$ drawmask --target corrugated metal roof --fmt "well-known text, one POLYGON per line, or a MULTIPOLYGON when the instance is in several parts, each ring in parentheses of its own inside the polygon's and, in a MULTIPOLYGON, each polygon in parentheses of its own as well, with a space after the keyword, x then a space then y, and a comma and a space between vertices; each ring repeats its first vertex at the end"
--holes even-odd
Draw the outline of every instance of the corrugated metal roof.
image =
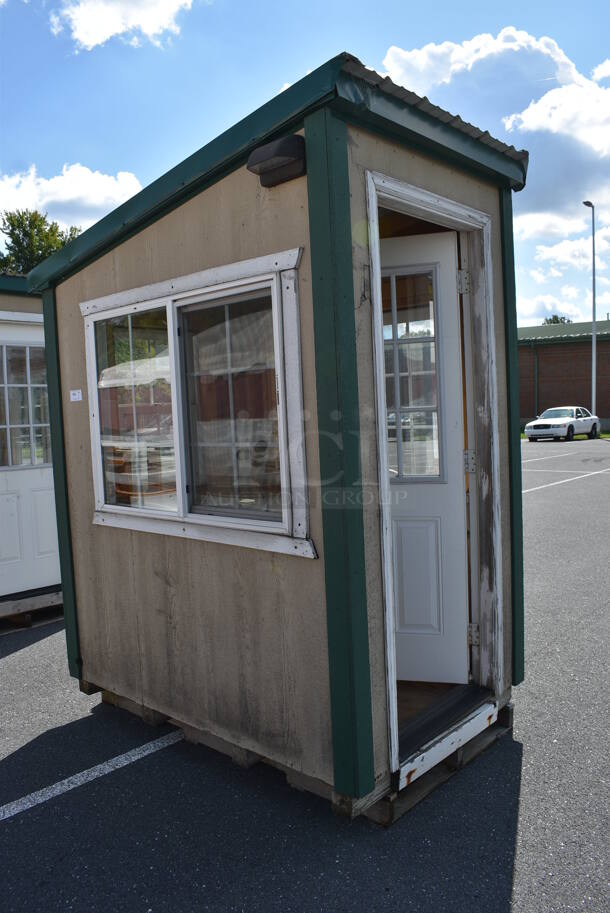
POLYGON ((492 136, 488 131, 483 131, 459 117, 433 104, 427 97, 419 95, 395 83, 387 76, 383 76, 372 69, 366 67, 358 58, 348 55, 348 58, 342 67, 343 71, 372 85, 384 92, 415 108, 447 125, 500 152, 519 162, 527 162, 529 157, 528 152, 524 150, 517 150, 513 145, 508 145, 492 136))
MULTIPOLYGON (((579 322, 566 324, 551 324, 518 328, 518 341, 553 341, 558 340, 575 341, 592 337, 592 322, 579 322)), ((610 320, 596 320, 596 335, 610 335, 610 320)))

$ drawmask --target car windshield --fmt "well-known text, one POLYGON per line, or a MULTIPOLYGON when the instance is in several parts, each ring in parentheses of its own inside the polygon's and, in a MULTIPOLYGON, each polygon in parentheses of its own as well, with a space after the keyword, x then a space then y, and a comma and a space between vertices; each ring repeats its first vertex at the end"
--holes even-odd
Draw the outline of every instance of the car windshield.
POLYGON ((541 418, 549 419, 560 418, 574 418, 574 410, 570 408, 552 408, 544 411, 540 417, 541 418))

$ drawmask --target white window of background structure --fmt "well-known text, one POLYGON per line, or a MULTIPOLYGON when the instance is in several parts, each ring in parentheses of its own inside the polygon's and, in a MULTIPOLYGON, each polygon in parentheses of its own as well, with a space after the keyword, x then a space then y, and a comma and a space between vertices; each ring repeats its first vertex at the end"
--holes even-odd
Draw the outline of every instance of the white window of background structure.
POLYGON ((298 250, 212 270, 80 305, 85 318, 96 511, 96 522, 246 545, 314 557, 313 545, 307 541, 307 513, 296 267, 301 254, 298 250))
POLYGON ((47 465, 51 463, 51 453, 45 353, 44 347, 31 345, 0 345, 0 467, 25 467, 35 465, 47 465))
POLYGON ((438 478, 440 474, 438 380, 436 349, 434 286, 434 275, 432 270, 406 274, 394 272, 382 277, 382 296, 388 442, 388 466, 391 479, 399 481, 415 477, 438 478))

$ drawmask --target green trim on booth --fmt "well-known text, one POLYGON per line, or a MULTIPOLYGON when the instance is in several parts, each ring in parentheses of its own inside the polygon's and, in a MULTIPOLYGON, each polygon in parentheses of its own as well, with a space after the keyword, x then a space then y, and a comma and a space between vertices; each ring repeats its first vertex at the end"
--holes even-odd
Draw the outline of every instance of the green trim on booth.
POLYGON ((0 277, 0 294, 8 294, 17 296, 34 297, 41 297, 38 295, 28 292, 27 276, 3 274, 0 277))
POLYGON ((56 512, 67 651, 70 675, 78 679, 82 678, 82 661, 80 653, 69 511, 63 421, 55 290, 47 289, 42 293, 46 353, 48 394, 56 512))
POLYGON ((306 117, 305 124, 315 344, 316 374, 328 637, 335 791, 346 796, 363 797, 374 788, 374 761, 361 476, 360 433, 350 207, 346 125, 326 107, 306 117))
POLYGON ((393 140, 401 142, 461 169, 493 182, 520 190, 525 186, 527 167, 527 162, 510 158, 500 151, 481 143, 474 137, 453 128, 450 123, 444 123, 423 111, 354 77, 342 72, 337 79, 337 99, 330 102, 331 106, 351 123, 359 124, 393 140))
POLYGON ((510 485, 512 627, 512 682, 515 686, 524 680, 524 579, 523 554, 522 497, 519 382, 516 299, 513 230, 512 198, 510 189, 500 189, 500 203, 502 262, 508 397, 510 485))

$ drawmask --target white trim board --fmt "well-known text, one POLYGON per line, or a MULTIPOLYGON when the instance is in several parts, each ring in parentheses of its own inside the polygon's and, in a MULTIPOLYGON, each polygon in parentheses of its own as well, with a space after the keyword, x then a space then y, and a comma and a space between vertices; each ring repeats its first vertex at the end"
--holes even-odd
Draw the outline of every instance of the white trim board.
MULTIPOLYGON (((495 663, 493 677, 498 688, 503 678, 502 619, 503 608, 500 498, 498 400, 496 377, 495 338, 492 289, 493 283, 491 248, 491 215, 375 171, 366 171, 366 191, 368 218, 373 330, 373 343, 376 396, 383 575, 385 610, 386 674, 387 685, 390 765, 393 772, 399 769, 398 724, 394 630, 394 601, 392 563, 392 543, 389 488, 389 482, 385 468, 387 464, 387 444, 384 431, 384 359, 381 302, 381 274, 378 208, 382 206, 409 214, 461 232, 481 231, 483 244, 483 280, 489 360, 488 369, 488 393, 491 415, 491 447, 493 506, 493 555, 492 560, 496 589, 493 607, 493 641, 500 647, 494 651, 495 663)), ((479 548, 473 537, 471 548, 479 548)), ((481 669, 481 677, 487 673, 481 669)))
POLYGON ((37 324, 43 324, 44 320, 43 315, 39 313, 17 312, 4 311, 0 310, 0 323, 14 323, 37 324))
POLYGON ((298 268, 303 248, 297 248, 275 254, 229 264, 135 288, 82 302, 80 306, 82 315, 86 316, 142 302, 150 304, 158 299, 170 297, 174 298, 178 295, 213 286, 236 282, 243 279, 253 279, 266 274, 272 274, 298 268))

